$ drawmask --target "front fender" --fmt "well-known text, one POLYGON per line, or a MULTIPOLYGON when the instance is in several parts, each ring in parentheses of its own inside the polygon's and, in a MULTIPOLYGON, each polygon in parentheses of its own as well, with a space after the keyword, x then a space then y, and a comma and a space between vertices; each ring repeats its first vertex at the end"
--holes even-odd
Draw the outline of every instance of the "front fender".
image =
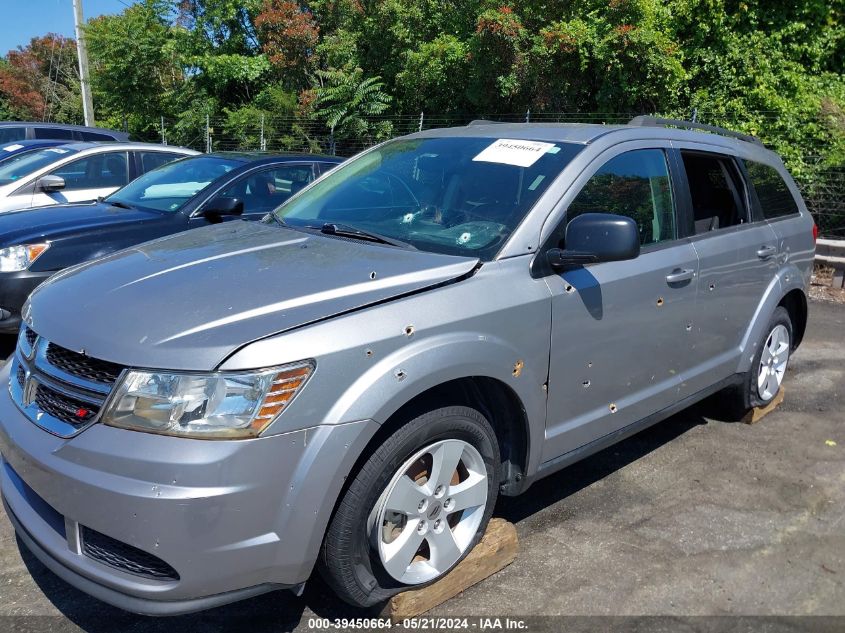
POLYGON ((429 389, 449 381, 469 377, 485 377, 495 379, 511 387, 523 404, 529 419, 539 422, 544 414, 545 396, 543 388, 546 378, 547 367, 503 339, 471 332, 455 332, 431 337, 421 338, 412 344, 401 347, 377 362, 349 386, 335 401, 324 421, 331 424, 360 419, 372 419, 379 423, 385 422, 404 404, 429 389))

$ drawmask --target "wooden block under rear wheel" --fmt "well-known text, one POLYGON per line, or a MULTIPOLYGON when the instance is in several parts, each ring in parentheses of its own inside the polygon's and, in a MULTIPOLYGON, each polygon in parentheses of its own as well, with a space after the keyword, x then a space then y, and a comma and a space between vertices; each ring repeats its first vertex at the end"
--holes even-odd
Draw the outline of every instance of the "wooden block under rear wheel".
POLYGON ((755 424, 778 407, 784 401, 785 390, 782 385, 778 392, 772 400, 766 405, 762 407, 756 407, 747 412, 741 421, 747 424, 755 424))

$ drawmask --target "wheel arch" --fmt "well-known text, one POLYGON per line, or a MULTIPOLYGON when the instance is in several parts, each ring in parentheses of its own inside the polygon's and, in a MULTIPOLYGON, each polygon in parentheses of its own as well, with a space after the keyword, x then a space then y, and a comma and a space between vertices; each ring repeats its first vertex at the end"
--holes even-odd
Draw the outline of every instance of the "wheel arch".
POLYGON ((771 281, 759 303, 754 315, 750 321, 740 344, 740 357, 737 373, 741 374, 749 371, 760 339, 776 308, 783 305, 793 320, 793 349, 797 348, 805 332, 807 316, 807 300, 801 273, 796 267, 790 266, 780 271, 771 281))
POLYGON ((808 304, 806 295, 802 289, 794 288, 785 294, 778 304, 786 309, 789 314, 793 329, 792 351, 797 349, 803 339, 806 329, 808 314, 808 304))
POLYGON ((500 490, 505 494, 518 494, 525 479, 531 445, 529 417, 519 396, 510 386, 499 379, 486 376, 468 376, 447 380, 424 390, 411 397, 392 412, 364 448, 350 474, 356 472, 377 446, 404 424, 425 412, 448 406, 467 406, 479 410, 493 426, 499 444, 501 464, 500 479, 500 490))

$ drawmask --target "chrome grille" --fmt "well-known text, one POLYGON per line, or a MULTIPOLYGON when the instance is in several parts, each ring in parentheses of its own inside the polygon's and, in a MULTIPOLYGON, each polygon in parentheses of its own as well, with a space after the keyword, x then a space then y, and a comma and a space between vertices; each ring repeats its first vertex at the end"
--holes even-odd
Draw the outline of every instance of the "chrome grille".
POLYGON ((118 379, 123 367, 114 363, 93 358, 86 355, 68 350, 53 343, 47 344, 46 356, 47 360, 51 365, 77 377, 105 384, 111 385, 118 379))
POLYGON ((21 330, 12 369, 12 377, 9 382, 9 389, 15 403, 32 422, 52 433, 61 437, 70 437, 95 422, 105 401, 123 370, 121 366, 69 350, 46 340, 25 324, 21 330))
POLYGON ((77 428, 82 427, 95 418, 99 411, 99 406, 94 406, 90 403, 67 396, 44 385, 37 385, 34 402, 40 410, 77 428))

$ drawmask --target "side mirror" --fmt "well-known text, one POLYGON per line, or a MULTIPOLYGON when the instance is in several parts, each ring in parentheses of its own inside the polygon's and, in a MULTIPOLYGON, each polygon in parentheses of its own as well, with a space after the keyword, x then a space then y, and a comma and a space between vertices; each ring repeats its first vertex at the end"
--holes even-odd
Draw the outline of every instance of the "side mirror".
POLYGON ((232 197, 219 197, 213 199, 207 203, 206 207, 202 210, 202 214, 209 219, 213 221, 218 221, 223 216, 238 216, 242 214, 244 206, 243 202, 240 198, 232 197))
POLYGON ((54 175, 44 175, 36 181, 36 189, 48 193, 57 192, 63 190, 66 185, 64 178, 54 175))
POLYGON ((639 232, 635 221, 628 217, 605 213, 585 213, 574 218, 567 226, 564 239, 566 249, 554 248, 547 251, 547 258, 550 266, 556 270, 592 263, 628 260, 638 257, 640 250, 639 232))

